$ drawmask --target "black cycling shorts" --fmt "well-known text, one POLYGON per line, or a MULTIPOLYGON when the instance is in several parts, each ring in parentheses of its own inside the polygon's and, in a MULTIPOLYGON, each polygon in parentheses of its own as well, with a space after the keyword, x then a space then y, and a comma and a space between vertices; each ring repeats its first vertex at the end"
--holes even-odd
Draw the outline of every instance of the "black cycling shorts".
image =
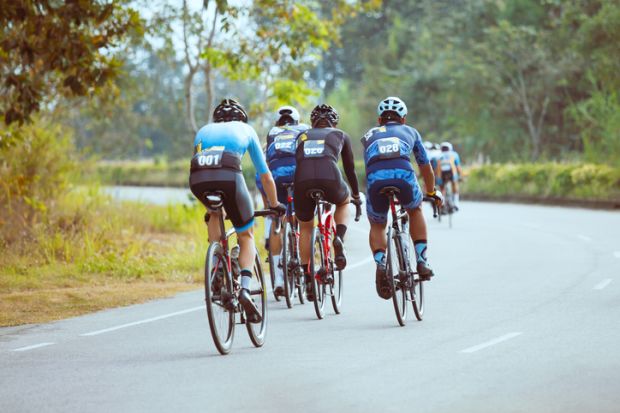
POLYGON ((298 163, 295 176, 294 196, 295 212, 298 219, 305 222, 311 221, 313 218, 316 204, 314 200, 307 195, 308 191, 313 189, 322 190, 325 194, 325 200, 336 205, 341 204, 349 197, 349 189, 343 179, 339 169, 329 160, 323 161, 316 161, 305 163, 298 163))
POLYGON ((454 180, 453 172, 451 171, 442 171, 441 173, 441 177, 443 185, 444 185, 448 182, 450 182, 454 180))
POLYGON ((222 191, 224 195, 223 200, 224 209, 228 217, 237 231, 242 232, 247 230, 252 227, 254 219, 254 213, 253 204, 242 173, 239 171, 235 171, 227 169, 216 169, 206 170, 193 171, 190 175, 190 188, 193 194, 206 206, 205 197, 205 193, 212 191, 222 191))

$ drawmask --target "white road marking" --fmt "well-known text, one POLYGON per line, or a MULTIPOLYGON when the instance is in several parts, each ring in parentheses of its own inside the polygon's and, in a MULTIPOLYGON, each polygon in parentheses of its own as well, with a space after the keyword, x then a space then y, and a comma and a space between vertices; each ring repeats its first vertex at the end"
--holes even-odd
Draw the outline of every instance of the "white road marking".
POLYGON ((368 263, 374 260, 375 259, 371 256, 370 256, 365 259, 352 265, 346 267, 345 270, 349 269, 356 268, 363 265, 368 263))
POLYGON ((614 255, 616 258, 620 258, 620 251, 616 251, 615 250, 614 255))
POLYGON ((522 334, 522 332, 512 332, 488 341, 468 348, 461 350, 461 353, 472 353, 483 349, 497 344, 508 340, 516 337, 522 334))
POLYGON ((584 241, 587 242, 592 242, 592 238, 589 237, 585 235, 581 234, 577 236, 579 237, 577 238, 579 238, 584 241))
POLYGON ((608 286, 612 281, 613 280, 608 278, 603 280, 594 286, 593 289, 597 290, 601 290, 608 286))
POLYGON ((43 347, 49 346, 54 344, 56 343, 48 342, 44 342, 46 343, 41 343, 33 345, 23 347, 11 350, 14 352, 19 352, 26 351, 43 347))
POLYGON ((167 314, 138 321, 120 325, 104 329, 81 334, 79 336, 93 336, 113 331, 138 325, 152 322, 176 316, 185 314, 196 311, 205 309, 204 305, 183 310, 167 314))

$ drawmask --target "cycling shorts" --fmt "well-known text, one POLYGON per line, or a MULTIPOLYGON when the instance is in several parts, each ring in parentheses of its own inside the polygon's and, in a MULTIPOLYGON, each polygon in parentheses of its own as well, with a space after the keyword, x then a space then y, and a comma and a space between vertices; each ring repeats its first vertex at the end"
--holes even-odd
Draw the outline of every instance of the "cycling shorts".
POLYGON ((414 171, 401 169, 386 169, 376 171, 368 175, 366 211, 368 218, 371 223, 383 224, 387 222, 387 217, 389 209, 389 199, 384 195, 380 193, 381 189, 387 186, 393 186, 399 189, 400 193, 396 196, 406 210, 410 210, 418 208, 422 201, 423 197, 421 189, 416 179, 414 171))
POLYGON ((448 182, 451 182, 455 180, 455 179, 454 175, 452 171, 442 171, 441 173, 441 177, 442 185, 444 185, 448 182))
POLYGON ((254 222, 254 211, 252 201, 243 176, 242 172, 226 169, 215 169, 211 170, 201 170, 190 173, 190 188, 193 194, 206 206, 205 193, 212 191, 219 191, 223 192, 223 205, 227 216, 230 220, 238 233, 246 231, 252 227, 254 222))
POLYGON ((338 168, 330 159, 321 160, 306 162, 297 165, 295 177, 294 197, 295 203, 295 214, 300 221, 307 222, 312 220, 315 212, 316 202, 306 194, 312 189, 321 190, 325 193, 325 201, 338 205, 344 203, 350 195, 348 186, 346 185, 338 168))

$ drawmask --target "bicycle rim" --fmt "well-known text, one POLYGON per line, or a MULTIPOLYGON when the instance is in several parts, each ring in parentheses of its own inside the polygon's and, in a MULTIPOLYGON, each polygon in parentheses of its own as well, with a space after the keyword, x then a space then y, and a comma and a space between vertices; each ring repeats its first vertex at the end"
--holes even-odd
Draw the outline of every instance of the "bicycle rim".
POLYGON ((207 252, 205 266, 205 301, 211 334, 217 349, 223 355, 230 353, 234 337, 235 313, 224 308, 224 302, 232 299, 234 295, 232 280, 230 275, 224 258, 223 249, 219 243, 215 242, 210 244, 207 252))
POLYGON ((392 227, 388 229, 388 243, 386 269, 388 277, 392 282, 392 300, 397 320, 400 326, 405 326, 406 324, 407 309, 406 290, 405 288, 400 288, 400 283, 399 272, 400 266, 399 254, 397 250, 399 244, 396 240, 392 227))
POLYGON ((313 278, 312 285, 314 296, 314 307, 316 315, 320 319, 324 319, 325 291, 324 284, 317 279, 317 274, 322 268, 324 260, 323 250, 321 238, 318 228, 313 233, 312 239, 311 258, 311 267, 310 272, 313 278))
POLYGON ((250 288, 251 296, 254 299, 261 314, 262 320, 260 323, 250 323, 246 318, 246 327, 250 338, 255 347, 261 347, 264 343, 266 334, 268 313, 267 310, 267 292, 265 286, 265 282, 258 251, 256 251, 255 264, 253 269, 252 280, 250 288))
MULTIPOLYGON (((330 270, 332 274, 333 278, 333 283, 329 285, 329 291, 331 298, 332 306, 336 314, 340 314, 341 310, 342 301, 343 281, 343 272, 335 269, 335 254, 332 246, 330 249, 330 270)), ((330 242, 330 246, 333 245, 333 240, 335 236, 335 229, 333 230, 330 242)))
POLYGON ((295 277, 294 270, 290 265, 292 259, 294 236, 289 222, 286 222, 284 227, 282 253, 282 261, 284 284, 284 290, 285 300, 288 308, 292 308, 295 288, 295 277))
POLYGON ((424 282, 418 279, 414 281, 414 284, 410 291, 411 299, 415 316, 418 321, 422 321, 424 312, 424 282))

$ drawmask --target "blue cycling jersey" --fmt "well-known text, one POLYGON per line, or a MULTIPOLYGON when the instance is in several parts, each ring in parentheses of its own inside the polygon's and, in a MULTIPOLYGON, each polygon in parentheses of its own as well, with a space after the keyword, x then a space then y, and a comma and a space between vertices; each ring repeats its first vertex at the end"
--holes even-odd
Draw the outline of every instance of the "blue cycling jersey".
POLYGON ((215 147, 220 148, 224 151, 242 157, 247 150, 256 169, 259 174, 263 174, 269 171, 255 130, 247 124, 239 121, 234 121, 230 122, 220 122, 208 124, 201 128, 196 135, 194 142, 194 154, 196 155, 215 147))
POLYGON ((417 163, 421 165, 429 163, 427 152, 423 145, 422 139, 418 131, 412 127, 395 122, 390 122, 384 125, 373 128, 366 133, 362 139, 362 143, 365 149, 364 156, 367 174, 369 174, 380 169, 400 169, 413 170, 410 160, 411 153, 413 153, 417 163))
POLYGON ((294 125, 275 126, 268 132, 267 141, 266 155, 269 166, 272 171, 283 166, 291 166, 295 165, 295 155, 297 138, 301 132, 308 130, 310 126, 304 124, 294 125))

